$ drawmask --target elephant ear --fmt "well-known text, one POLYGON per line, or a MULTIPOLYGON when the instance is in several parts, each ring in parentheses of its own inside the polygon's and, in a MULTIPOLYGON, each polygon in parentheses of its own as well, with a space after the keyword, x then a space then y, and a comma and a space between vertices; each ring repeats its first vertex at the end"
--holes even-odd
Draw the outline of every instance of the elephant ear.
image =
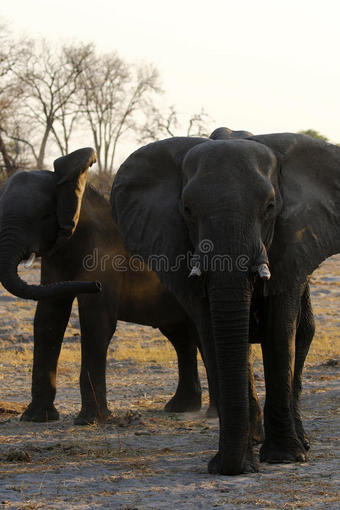
POLYGON ((202 138, 175 137, 170 139, 154 142, 139 149, 127 158, 118 170, 114 182, 111 195, 112 210, 125 245, 132 256, 142 257, 151 269, 156 271, 164 285, 178 295, 184 295, 194 283, 188 279, 189 270, 187 260, 188 253, 192 252, 192 247, 187 230, 179 209, 179 204, 182 188, 182 162, 186 154, 197 144, 210 142, 202 138))
POLYGON ((89 167, 96 162, 96 154, 93 148, 84 148, 75 151, 54 161, 54 168, 57 181, 56 191, 57 209, 57 219, 59 228, 57 240, 54 249, 60 246, 72 236, 78 224, 83 194, 85 189, 89 167))
POLYGON ((279 187, 283 202, 282 209, 276 221, 275 232, 269 255, 272 277, 269 283, 269 293, 278 293, 297 283, 303 283, 310 274, 328 257, 340 251, 340 234, 339 230, 340 210, 340 148, 308 136, 289 133, 255 136, 249 138, 270 147, 276 155, 279 163, 279 187))

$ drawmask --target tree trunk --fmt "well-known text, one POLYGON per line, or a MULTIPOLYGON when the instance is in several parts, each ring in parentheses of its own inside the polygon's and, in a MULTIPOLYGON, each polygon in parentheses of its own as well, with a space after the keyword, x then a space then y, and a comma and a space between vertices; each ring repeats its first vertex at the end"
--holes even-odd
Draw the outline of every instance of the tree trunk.
POLYGON ((15 167, 9 155, 4 141, 1 135, 1 129, 0 132, 0 151, 3 158, 7 176, 8 177, 12 174, 15 167))

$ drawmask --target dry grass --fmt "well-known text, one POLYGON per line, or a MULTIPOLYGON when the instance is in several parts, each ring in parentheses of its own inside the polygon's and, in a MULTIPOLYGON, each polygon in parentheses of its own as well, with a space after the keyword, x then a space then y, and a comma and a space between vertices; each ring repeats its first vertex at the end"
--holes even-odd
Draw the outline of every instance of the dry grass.
MULTIPOLYGON (((306 361, 311 364, 317 364, 322 363, 326 361, 339 358, 340 350, 340 336, 330 336, 328 332, 322 330, 320 326, 316 331, 316 333, 313 339, 306 361)), ((262 361, 262 357, 261 348, 259 344, 253 344, 252 347, 252 360, 262 361)))
MULTIPOLYGON (((132 360, 138 363, 144 363, 153 362, 169 364, 177 361, 176 353, 169 341, 157 334, 155 339, 150 338, 148 342, 136 340, 128 337, 121 341, 117 340, 108 353, 108 360, 123 361, 132 360)), ((331 359, 338 358, 340 351, 340 335, 332 336, 323 328, 318 326, 308 356, 307 361, 313 364, 322 362, 331 359)), ((73 374, 78 371, 80 364, 80 338, 78 343, 65 343, 62 348, 59 363, 58 372, 62 374, 73 374)), ((19 350, 1 350, 1 365, 14 368, 24 366, 31 370, 33 355, 32 347, 29 345, 19 350)), ((259 344, 253 344, 252 351, 254 360, 262 360, 261 348, 259 344)), ((150 327, 151 337, 153 336, 150 327)))
POLYGON ((146 344, 139 341, 130 342, 127 340, 122 341, 115 347, 114 351, 109 353, 109 359, 112 358, 120 361, 131 360, 131 359, 137 362, 150 362, 155 361, 159 363, 167 363, 176 361, 177 359, 176 353, 170 342, 165 339, 162 341, 150 342, 146 344))
POLYGON ((1 362, 0 366, 4 366, 13 368, 25 366, 31 366, 33 357, 33 354, 31 346, 24 347, 19 349, 1 349, 1 362))
POLYGON ((310 349, 307 359, 308 363, 316 364, 327 360, 334 359, 338 359, 340 352, 340 336, 332 336, 326 331, 324 331, 320 328, 317 330, 310 349))

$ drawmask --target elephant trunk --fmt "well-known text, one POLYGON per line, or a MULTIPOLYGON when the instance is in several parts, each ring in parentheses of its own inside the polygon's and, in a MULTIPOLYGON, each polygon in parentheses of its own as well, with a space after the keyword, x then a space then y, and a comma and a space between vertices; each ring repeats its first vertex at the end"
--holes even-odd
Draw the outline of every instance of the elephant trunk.
POLYGON ((101 288, 100 283, 96 282, 60 282, 43 285, 30 285, 23 281, 18 274, 18 265, 24 258, 26 250, 18 248, 18 231, 15 236, 13 232, 9 232, 3 229, 0 239, 0 281, 9 292, 20 298, 36 300, 67 296, 74 297, 78 294, 85 293, 95 293, 99 292, 101 288))
POLYGON ((251 293, 248 288, 241 289, 233 287, 229 288, 214 288, 210 290, 209 295, 212 326, 215 345, 219 387, 219 394, 218 403, 220 419, 220 441, 219 450, 221 458, 222 473, 228 475, 236 475, 241 473, 245 466, 248 445, 249 427, 248 374, 248 340, 251 293))

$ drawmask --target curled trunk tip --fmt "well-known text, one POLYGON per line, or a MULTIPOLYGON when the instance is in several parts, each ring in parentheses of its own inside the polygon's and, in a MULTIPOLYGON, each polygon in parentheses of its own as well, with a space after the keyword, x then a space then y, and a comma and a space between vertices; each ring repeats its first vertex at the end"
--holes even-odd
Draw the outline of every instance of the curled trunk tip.
POLYGON ((35 285, 27 284, 18 274, 17 268, 18 262, 13 262, 13 261, 4 265, 3 261, 0 265, 0 281, 7 291, 16 296, 24 299, 39 300, 61 297, 74 297, 80 294, 88 293, 91 294, 99 293, 101 290, 101 283, 97 281, 90 282, 78 281, 72 281, 58 282, 41 285, 35 285))

